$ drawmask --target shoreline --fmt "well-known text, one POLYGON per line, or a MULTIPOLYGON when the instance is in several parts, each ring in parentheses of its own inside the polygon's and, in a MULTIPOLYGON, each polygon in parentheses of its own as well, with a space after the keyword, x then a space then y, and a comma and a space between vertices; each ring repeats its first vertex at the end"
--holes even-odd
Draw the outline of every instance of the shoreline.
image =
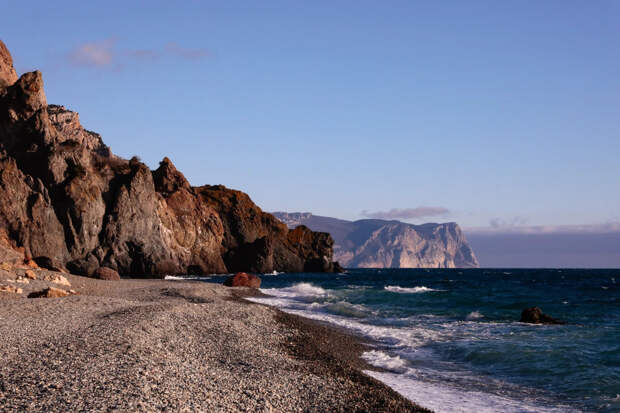
POLYGON ((250 293, 247 289, 230 289, 217 284, 191 281, 126 279, 119 281, 104 281, 65 274, 78 294, 69 297, 30 299, 4 294, 0 302, 0 356, 4 362, 0 368, 0 410, 5 411, 224 411, 362 411, 427 412, 379 381, 361 372, 368 366, 359 356, 366 346, 360 339, 338 329, 242 299, 250 293))

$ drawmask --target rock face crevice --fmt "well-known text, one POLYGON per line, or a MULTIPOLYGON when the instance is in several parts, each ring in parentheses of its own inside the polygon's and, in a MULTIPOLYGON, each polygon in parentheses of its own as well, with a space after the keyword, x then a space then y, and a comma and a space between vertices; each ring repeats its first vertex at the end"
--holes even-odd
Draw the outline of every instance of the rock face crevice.
POLYGON ((333 271, 333 241, 329 235, 306 230, 292 231, 254 204, 247 194, 220 186, 193 187, 168 158, 164 158, 157 169, 152 171, 136 158, 128 160, 115 156, 97 134, 82 128, 78 114, 60 106, 47 104, 42 74, 37 71, 23 74, 19 79, 12 65, 12 59, 4 44, 0 42, 0 226, 17 246, 23 247, 26 257, 45 260, 79 274, 92 276, 100 267, 107 267, 123 275, 144 276, 160 276, 166 274, 202 274, 244 271, 262 272, 283 271, 333 271))

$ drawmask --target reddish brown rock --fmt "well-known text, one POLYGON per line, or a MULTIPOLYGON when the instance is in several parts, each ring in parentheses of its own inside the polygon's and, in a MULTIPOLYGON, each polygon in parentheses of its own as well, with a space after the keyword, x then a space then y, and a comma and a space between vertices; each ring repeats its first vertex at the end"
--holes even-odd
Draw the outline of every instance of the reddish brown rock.
POLYGON ((59 274, 49 274, 44 277, 45 282, 46 281, 70 287, 71 285, 68 279, 65 277, 59 274))
POLYGON ((35 272, 31 270, 26 270, 24 274, 24 278, 25 277, 32 280, 36 280, 37 278, 35 272))
MULTIPOLYGON (((0 93, 0 228, 10 235, 10 243, 44 267, 55 270, 67 269, 78 274, 91 276, 101 267, 114 268, 120 275, 139 276, 161 276, 169 274, 205 274, 243 271, 260 272, 332 271, 332 240, 328 234, 314 233, 306 229, 290 231, 286 226, 254 204, 247 194, 220 186, 192 187, 168 158, 164 158, 157 170, 152 171, 136 157, 129 161, 114 156, 98 134, 83 129, 78 114, 60 106, 47 104, 41 72, 34 71, 12 79, 0 93)), ((0 51, 0 68, 11 67, 9 54, 0 51)), ((0 262, 10 261, 0 247, 0 262)))
POLYGON ((2 89, 7 87, 13 84, 17 81, 17 75, 13 66, 13 62, 12 57, 10 53, 4 43, 0 39, 0 94, 2 89))
POLYGON ((94 276, 96 278, 103 280, 115 281, 120 280, 120 277, 117 271, 107 267, 100 267, 95 271, 94 276))
POLYGON ((43 290, 35 292, 28 294, 28 298, 56 298, 65 297, 71 295, 71 293, 67 291, 52 287, 50 287, 43 290))
POLYGON ((61 265, 50 258, 45 256, 42 256, 34 258, 34 260, 40 268, 44 268, 50 270, 50 271, 61 272, 66 272, 66 269, 61 265))
POLYGON ((231 276, 225 280, 224 285, 230 287, 241 287, 260 288, 261 279, 257 276, 243 272, 239 272, 232 276, 231 276))
POLYGON ((2 285, 4 286, 0 286, 0 292, 5 293, 22 294, 23 292, 24 291, 20 288, 8 285, 2 285))

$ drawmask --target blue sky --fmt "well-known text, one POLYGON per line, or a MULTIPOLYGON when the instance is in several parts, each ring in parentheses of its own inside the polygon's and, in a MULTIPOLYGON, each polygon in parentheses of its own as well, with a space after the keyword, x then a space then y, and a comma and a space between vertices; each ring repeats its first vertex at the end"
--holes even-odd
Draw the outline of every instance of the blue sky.
POLYGON ((347 219, 381 215, 398 217, 413 222, 454 220, 466 227, 499 227, 618 224, 620 217, 620 47, 620 1, 453 1, 433 2, 400 1, 138 2, 30 2, 27 7, 16 1, 3 6, 2 38, 12 52, 18 72, 42 70, 49 103, 62 104, 80 113, 83 126, 100 133, 116 154, 128 157, 137 154, 153 168, 167 155, 194 185, 219 184, 245 191, 265 210, 305 211, 347 219))

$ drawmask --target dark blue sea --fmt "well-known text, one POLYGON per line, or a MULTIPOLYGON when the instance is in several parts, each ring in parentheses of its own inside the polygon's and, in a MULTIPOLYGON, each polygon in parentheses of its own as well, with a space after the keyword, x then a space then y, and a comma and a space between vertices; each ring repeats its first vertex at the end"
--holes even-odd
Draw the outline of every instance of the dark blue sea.
MULTIPOLYGON (((272 297, 253 300, 278 307, 285 311, 343 327, 374 342, 374 348, 362 355, 369 363, 385 370, 369 373, 420 405, 442 412, 566 412, 573 411, 620 412, 620 270, 584 270, 480 269, 465 270, 385 269, 377 270, 355 269, 343 274, 282 274, 262 276, 262 291, 272 297), (566 321, 567 325, 530 325, 519 322, 521 309, 538 305, 547 314, 566 321)), ((221 281, 220 277, 213 277, 210 281, 221 281)))

